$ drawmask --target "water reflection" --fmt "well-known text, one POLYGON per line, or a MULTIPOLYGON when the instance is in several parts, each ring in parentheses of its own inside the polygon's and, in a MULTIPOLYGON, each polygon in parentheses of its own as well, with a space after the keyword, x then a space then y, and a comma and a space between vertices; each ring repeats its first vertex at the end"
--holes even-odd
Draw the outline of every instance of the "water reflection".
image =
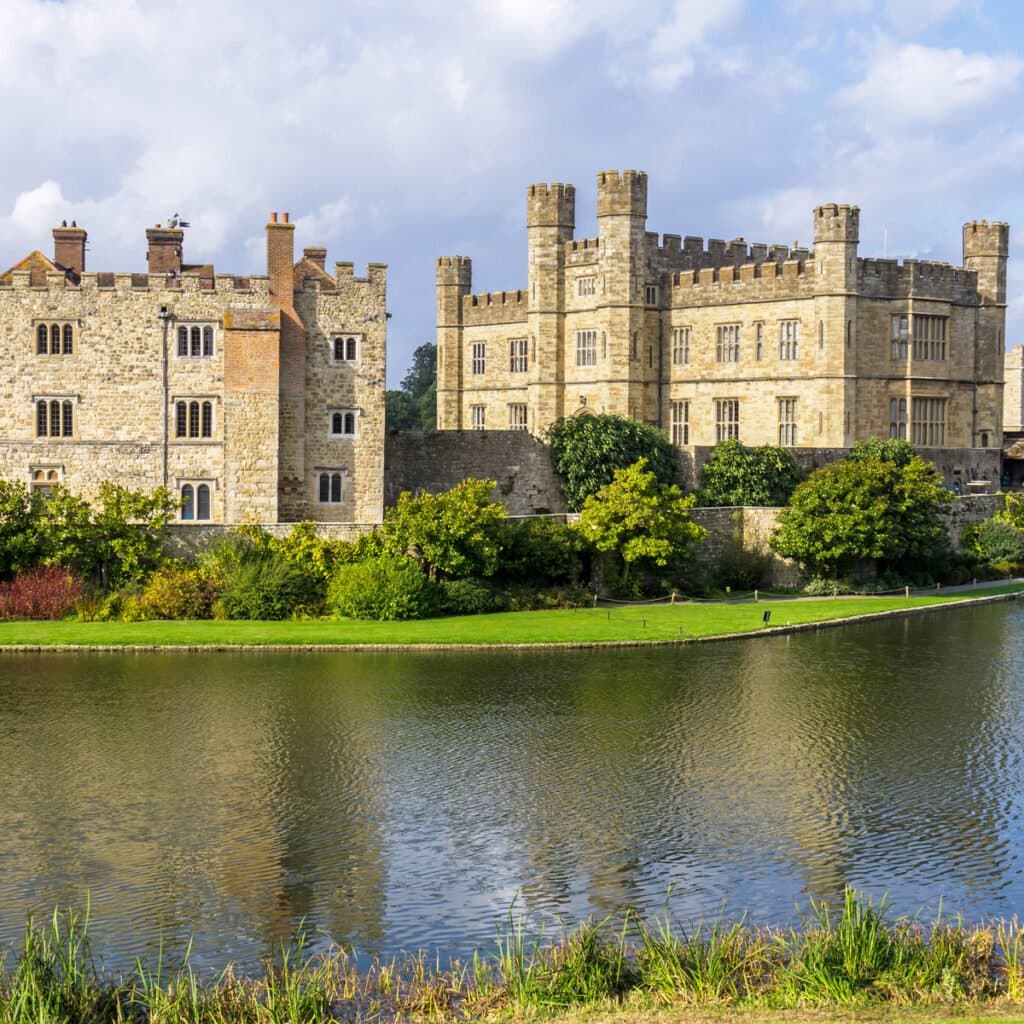
POLYGON ((1016 674, 1024 612, 1016 603, 765 640, 667 650, 522 654, 16 656, 0 661, 0 768, 7 783, 0 811, 0 942, 17 939, 27 912, 91 900, 97 946, 111 966, 129 966, 135 954, 159 947, 180 956, 192 936, 200 963, 253 962, 277 948, 303 920, 315 939, 388 952, 425 947, 461 954, 488 942, 509 908, 566 921, 633 908, 656 913, 667 903, 679 918, 748 911, 756 920, 785 921, 806 898, 836 899, 848 883, 888 895, 901 912, 944 905, 972 917, 1013 912, 1023 894, 1020 867, 1022 693, 1016 674))

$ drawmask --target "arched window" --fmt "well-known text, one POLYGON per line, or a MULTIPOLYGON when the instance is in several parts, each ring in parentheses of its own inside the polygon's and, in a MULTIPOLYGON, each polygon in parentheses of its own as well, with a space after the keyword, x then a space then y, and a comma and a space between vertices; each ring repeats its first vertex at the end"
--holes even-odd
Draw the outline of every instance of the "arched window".
POLYGON ((335 338, 333 344, 333 357, 335 361, 341 361, 345 359, 344 350, 344 340, 341 338, 335 338))
POLYGON ((189 402, 189 410, 188 437, 198 437, 200 430, 200 406, 198 401, 189 402))
POLYGON ((345 347, 345 359, 353 361, 357 359, 357 340, 353 337, 346 338, 345 347))
POLYGON ((339 435, 343 433, 343 418, 341 412, 336 412, 332 414, 331 433, 335 435, 339 435))
POLYGON ((37 354, 44 355, 48 353, 48 329, 46 324, 40 324, 37 329, 37 354))
POLYGON ((68 355, 73 353, 73 329, 71 324, 65 324, 63 328, 63 354, 68 355))
POLYGON ((201 436, 207 438, 212 436, 212 403, 208 401, 202 402, 201 419, 201 436))
POLYGON ((185 402, 180 401, 176 403, 175 411, 176 415, 176 437, 180 438, 187 436, 187 406, 185 402))
POLYGON ((56 400, 50 401, 50 436, 55 437, 61 436, 61 403, 56 400))
POLYGON ((205 326, 203 329, 203 355, 208 357, 213 355, 213 344, 214 338, 212 326, 205 326))
POLYGON ((333 473, 331 476, 331 503, 339 503, 341 500, 341 473, 333 473))
POLYGON ((194 357, 199 357, 201 353, 201 329, 197 326, 191 327, 191 340, 190 355, 194 357))
POLYGON ((61 332, 59 324, 52 324, 50 330, 50 354, 60 354, 61 348, 61 332))
POLYGON ((199 484, 196 490, 196 520, 209 520, 211 516, 210 489, 208 485, 204 484, 199 484))
POLYGON ((42 437, 47 436, 48 430, 48 414, 47 403, 44 399, 37 402, 37 436, 42 437))
POLYGON ((178 344, 177 353, 179 357, 184 357, 188 356, 188 330, 185 326, 178 327, 178 344))
POLYGON ((982 432, 980 436, 980 446, 986 449, 989 445, 989 434, 986 432, 982 432))
POLYGON ((67 400, 62 403, 62 416, 63 436, 68 437, 73 436, 73 405, 71 401, 67 400))
POLYGON ((194 491, 192 485, 186 484, 181 487, 181 503, 182 501, 181 516, 181 520, 192 520, 195 518, 194 497, 194 491))
POLYGON ((355 413, 349 412, 344 414, 344 424, 343 433, 347 435, 355 435, 355 413))

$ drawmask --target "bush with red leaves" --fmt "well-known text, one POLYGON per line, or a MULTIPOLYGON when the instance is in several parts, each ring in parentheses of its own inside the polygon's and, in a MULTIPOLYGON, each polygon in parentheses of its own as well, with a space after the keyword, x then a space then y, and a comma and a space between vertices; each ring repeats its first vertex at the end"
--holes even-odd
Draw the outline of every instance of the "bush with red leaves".
POLYGON ((0 584, 0 619, 10 620, 16 619, 58 620, 67 616, 84 593, 83 583, 60 567, 38 566, 18 575, 14 579, 0 584))

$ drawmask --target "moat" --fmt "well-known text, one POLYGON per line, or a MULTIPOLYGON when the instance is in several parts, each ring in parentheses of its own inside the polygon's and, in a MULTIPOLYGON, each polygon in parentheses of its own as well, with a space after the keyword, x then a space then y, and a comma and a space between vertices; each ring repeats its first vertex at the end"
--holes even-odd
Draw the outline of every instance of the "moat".
POLYGON ((192 937, 194 963, 256 962, 304 924, 314 949, 336 943, 388 954, 421 948, 459 956, 490 945, 510 909, 547 925, 633 909, 653 916, 669 908, 678 919, 746 913, 754 923, 790 921, 809 897, 832 900, 849 884, 889 898, 896 912, 961 912, 971 920, 1015 913, 1024 903, 1024 679, 1024 607, 1015 602, 768 639, 657 650, 375 655, 190 654, 5 656, 0 662, 0 770, 6 783, 0 809, 0 945, 18 942, 28 912, 90 905, 95 953, 112 969, 130 969, 136 954, 180 957, 192 937))

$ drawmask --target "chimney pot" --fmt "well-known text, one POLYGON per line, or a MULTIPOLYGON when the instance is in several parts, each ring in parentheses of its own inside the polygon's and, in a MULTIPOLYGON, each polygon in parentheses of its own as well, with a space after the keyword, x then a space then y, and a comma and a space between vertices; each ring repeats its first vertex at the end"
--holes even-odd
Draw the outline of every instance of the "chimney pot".
POLYGON ((277 223, 278 219, 278 212, 274 211, 270 213, 270 223, 277 223))
POLYGON ((286 224, 289 223, 289 213, 285 211, 282 215, 282 222, 286 224))

